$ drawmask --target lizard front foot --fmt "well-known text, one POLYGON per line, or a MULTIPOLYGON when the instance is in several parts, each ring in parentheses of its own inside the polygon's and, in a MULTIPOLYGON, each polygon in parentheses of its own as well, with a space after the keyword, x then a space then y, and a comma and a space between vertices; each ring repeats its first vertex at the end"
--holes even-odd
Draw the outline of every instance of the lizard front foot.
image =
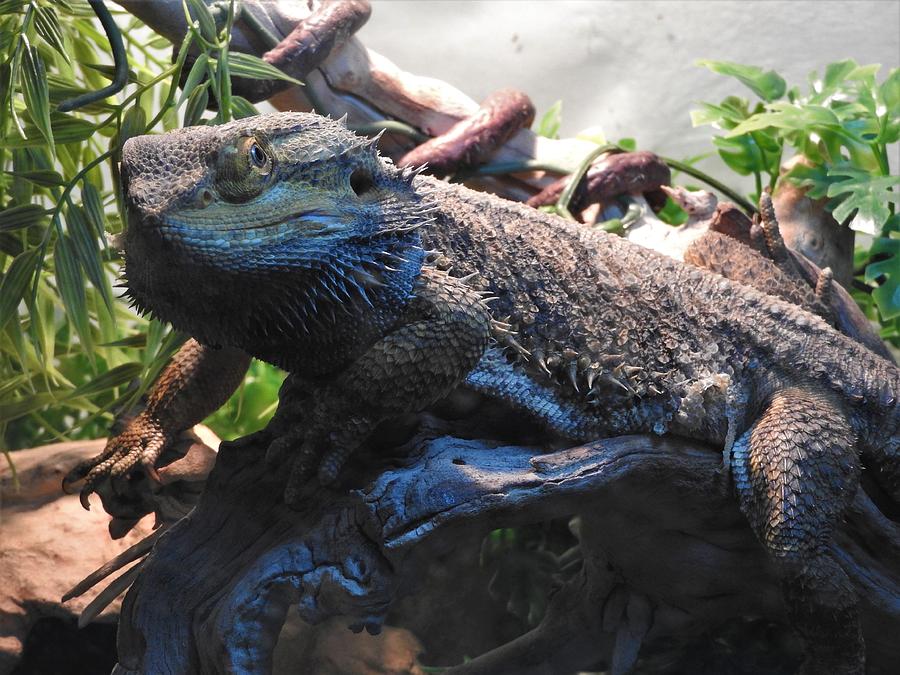
POLYGON ((112 482, 124 479, 137 467, 141 467, 148 477, 156 483, 160 482, 155 463, 170 440, 158 424, 149 416, 142 414, 134 418, 121 433, 109 439, 103 451, 95 457, 81 462, 64 477, 62 486, 66 493, 72 493, 76 484, 83 481, 80 493, 81 504, 86 509, 90 509, 90 496, 102 482, 108 480, 112 482))
POLYGON ((291 430, 275 439, 269 446, 265 460, 273 468, 289 465, 288 477, 284 493, 285 502, 289 505, 296 505, 301 499, 304 485, 315 477, 320 485, 331 486, 337 482, 342 468, 355 450, 361 446, 376 425, 375 421, 356 415, 346 417, 317 405, 308 425, 291 430), (338 430, 333 430, 334 420, 343 418, 338 430))

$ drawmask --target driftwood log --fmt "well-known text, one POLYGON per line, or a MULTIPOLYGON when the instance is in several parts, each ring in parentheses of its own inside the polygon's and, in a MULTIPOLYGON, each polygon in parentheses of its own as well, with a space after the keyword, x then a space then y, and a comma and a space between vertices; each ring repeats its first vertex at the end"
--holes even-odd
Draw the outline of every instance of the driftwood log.
MULTIPOLYGON (((529 633, 450 670, 454 673, 562 673, 603 666, 615 673, 629 672, 642 652, 709 631, 736 617, 766 618, 788 634, 778 585, 762 551, 739 512, 718 451, 672 438, 628 436, 550 452, 540 446, 511 444, 498 431, 516 425, 510 414, 485 403, 470 417, 449 421, 423 414, 412 438, 393 451, 372 450, 355 461, 341 490, 330 490, 310 482, 301 507, 293 511, 281 502, 284 472, 265 465, 266 434, 252 436, 240 443, 224 443, 197 508, 159 539, 125 598, 120 619, 118 673, 270 673, 273 651, 287 612, 294 607, 306 622, 316 624, 339 615, 353 629, 377 633, 396 598, 422 585, 432 559, 471 535, 579 513, 581 565, 552 595, 543 621, 529 633), (495 440, 477 440, 488 429, 495 440)), ((897 662, 900 618, 900 527, 883 515, 862 489, 835 538, 834 551, 860 593, 870 672, 892 672, 897 662)))

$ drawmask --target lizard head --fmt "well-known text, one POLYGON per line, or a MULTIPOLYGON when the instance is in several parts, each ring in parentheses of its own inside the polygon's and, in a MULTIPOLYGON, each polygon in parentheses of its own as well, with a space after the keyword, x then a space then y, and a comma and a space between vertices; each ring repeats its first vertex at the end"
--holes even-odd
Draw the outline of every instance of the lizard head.
POLYGON ((128 294, 136 305, 207 343, 236 346, 274 362, 285 361, 281 354, 303 342, 322 343, 339 338, 342 330, 357 335, 361 324, 378 328, 392 323, 402 310, 423 261, 416 228, 427 220, 426 210, 412 186, 410 173, 400 171, 379 155, 373 141, 353 134, 340 122, 312 114, 278 113, 243 119, 219 126, 197 126, 161 135, 133 137, 123 146, 121 172, 128 222, 123 244, 128 294))

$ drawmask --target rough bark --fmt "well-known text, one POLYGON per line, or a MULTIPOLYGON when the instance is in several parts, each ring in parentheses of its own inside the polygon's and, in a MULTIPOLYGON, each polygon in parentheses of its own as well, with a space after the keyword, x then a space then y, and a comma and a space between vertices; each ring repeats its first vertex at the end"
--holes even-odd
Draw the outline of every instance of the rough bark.
MULTIPOLYGON (((640 647, 710 631, 730 617, 751 616, 784 622, 779 586, 762 552, 738 510, 718 452, 677 439, 629 436, 543 454, 538 447, 462 438, 484 430, 484 418, 447 423, 426 415, 423 429, 399 451, 364 457, 353 466, 350 491, 332 491, 310 483, 301 508, 290 510, 280 500, 283 479, 264 462, 265 439, 253 436, 240 446, 224 444, 198 507, 160 539, 124 600, 120 628, 118 673, 271 672, 272 652, 287 611, 296 605, 302 619, 314 624, 339 616, 357 630, 378 631, 395 598, 419 584, 433 556, 456 545, 462 536, 580 513, 583 566, 552 596, 544 621, 532 631, 451 671, 455 673, 563 673, 607 663, 613 672, 629 672, 640 647), (396 464, 406 451, 411 458, 396 464)), ((836 538, 835 551, 862 598, 870 672, 887 672, 900 654, 893 636, 900 627, 900 528, 881 514, 862 490, 836 538)))

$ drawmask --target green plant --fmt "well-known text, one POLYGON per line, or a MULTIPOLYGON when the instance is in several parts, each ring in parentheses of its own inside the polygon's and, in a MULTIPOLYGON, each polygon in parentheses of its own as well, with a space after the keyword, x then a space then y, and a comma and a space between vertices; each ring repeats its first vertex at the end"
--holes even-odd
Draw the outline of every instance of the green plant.
POLYGON ((808 189, 811 199, 830 198, 827 207, 837 221, 872 237, 861 260, 863 271, 861 282, 871 294, 871 299, 859 297, 864 307, 874 302, 886 327, 883 336, 896 341, 900 302, 900 220, 895 209, 900 200, 900 176, 891 174, 888 158, 900 139, 900 69, 893 68, 881 83, 876 80, 880 65, 859 65, 851 59, 827 65, 822 78, 811 72, 805 95, 797 86, 789 89, 784 79, 774 71, 726 62, 703 61, 699 64, 717 73, 736 78, 760 99, 754 103, 733 95, 718 104, 704 103, 692 113, 693 125, 711 124, 727 133, 712 138, 721 158, 732 171, 755 178, 754 201, 765 186, 775 188, 785 154, 790 150, 806 158, 807 162, 795 165, 784 178, 808 189))
MULTIPOLYGON (((113 413, 132 406, 183 338, 156 322, 136 316, 114 297, 111 285, 121 260, 110 238, 124 228, 116 165, 122 145, 131 136, 193 124, 214 123, 257 113, 251 103, 231 93, 231 76, 295 81, 256 57, 228 52, 228 38, 236 4, 220 2, 218 15, 198 0, 184 2, 190 28, 171 63, 172 45, 123 12, 106 18, 123 26, 107 35, 98 25, 91 6, 82 0, 1 0, 0 5, 0 335, 0 450, 55 440, 104 436, 113 413), (124 88, 106 87, 99 97, 93 94, 116 77, 117 68, 104 63, 123 38, 129 69, 119 68, 124 88), (197 55, 180 92, 178 86, 192 45, 197 55), (217 102, 217 113, 205 113, 210 96, 217 102)), ((261 423, 251 417, 268 411, 241 404, 242 391, 212 420, 218 433, 231 437, 261 423)), ((272 401, 281 376, 273 369, 258 364, 246 386, 260 388, 272 401)))

